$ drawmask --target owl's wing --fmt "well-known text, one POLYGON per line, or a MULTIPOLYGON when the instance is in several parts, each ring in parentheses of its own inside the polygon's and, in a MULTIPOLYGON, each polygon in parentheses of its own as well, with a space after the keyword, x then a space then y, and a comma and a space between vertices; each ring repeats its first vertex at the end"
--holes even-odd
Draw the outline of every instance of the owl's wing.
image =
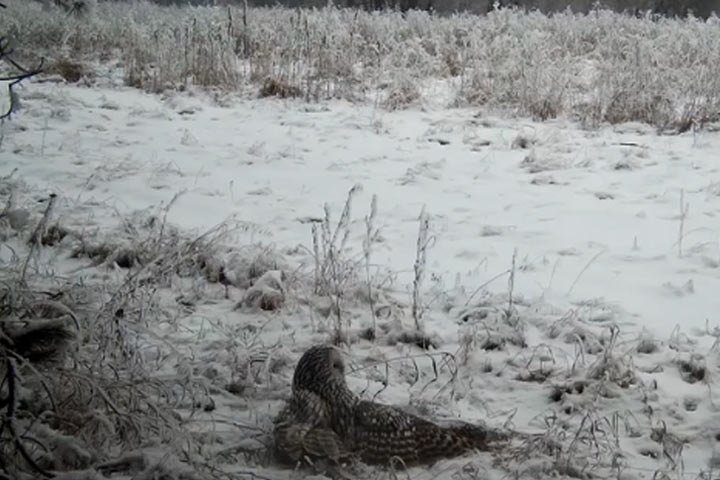
POLYGON ((475 429, 470 426, 454 427, 444 427, 391 406, 362 401, 357 406, 355 413, 355 435, 361 457, 366 463, 386 464, 400 458, 406 466, 424 463, 431 463, 442 458, 457 456, 477 447, 476 443, 482 443, 486 438, 481 428, 475 429))
POLYGON ((436 426, 429 422, 392 406, 379 404, 367 401, 361 401, 356 406, 354 420, 356 442, 361 458, 368 464, 387 464, 395 459, 400 459, 406 464, 413 464, 419 461, 419 441, 424 432, 436 426))
POLYGON ((420 422, 427 422, 422 419, 393 406, 380 404, 368 401, 359 401, 354 411, 355 415, 355 424, 360 427, 377 431, 394 432, 405 430, 420 422))

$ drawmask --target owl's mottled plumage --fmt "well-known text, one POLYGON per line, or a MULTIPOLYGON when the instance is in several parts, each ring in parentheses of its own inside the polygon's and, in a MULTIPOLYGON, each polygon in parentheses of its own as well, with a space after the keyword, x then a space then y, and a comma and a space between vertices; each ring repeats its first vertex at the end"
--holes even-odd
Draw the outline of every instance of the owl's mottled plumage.
POLYGON ((424 463, 431 463, 442 458, 457 456, 474 449, 486 450, 494 441, 502 440, 502 435, 479 426, 464 423, 450 426, 442 426, 408 413, 395 407, 362 400, 348 389, 345 379, 344 364, 340 351, 331 346, 316 346, 307 350, 298 363, 293 379, 292 396, 276 421, 275 439, 278 451, 296 462, 305 456, 324 458, 338 461, 351 456, 350 452, 368 464, 387 464, 400 459, 406 466, 424 463))
POLYGON ((325 402, 318 396, 305 390, 296 390, 291 398, 275 420, 274 437, 277 451, 281 460, 288 462, 296 463, 305 457, 330 459, 338 462, 348 455, 343 446, 343 442, 330 426, 328 413, 325 402))
POLYGON ((332 390, 340 378, 344 384, 344 365, 340 352, 335 349, 323 350, 310 349, 303 355, 296 368, 293 379, 292 396, 275 420, 274 438, 277 452, 281 460, 297 462, 307 457, 311 459, 316 458, 327 459, 338 462, 351 456, 341 435, 334 427, 334 419, 342 418, 342 412, 336 408, 338 403, 328 400, 339 396, 332 390))

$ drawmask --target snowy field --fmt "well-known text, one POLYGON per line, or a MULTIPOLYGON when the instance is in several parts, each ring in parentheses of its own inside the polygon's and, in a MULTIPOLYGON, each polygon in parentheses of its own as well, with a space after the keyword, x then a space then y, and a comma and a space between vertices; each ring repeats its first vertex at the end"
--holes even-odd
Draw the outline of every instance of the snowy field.
POLYGON ((436 418, 456 418, 540 434, 544 445, 520 445, 502 455, 470 455, 402 473, 366 468, 347 473, 355 478, 470 479, 538 478, 719 479, 720 416, 714 395, 720 333, 720 125, 711 121, 680 134, 664 134, 642 122, 624 122, 587 129, 563 115, 543 121, 479 106, 454 107, 446 81, 427 82, 420 102, 395 111, 371 102, 326 99, 312 102, 193 88, 150 93, 123 85, 121 69, 108 68, 92 82, 72 84, 50 74, 23 82, 20 109, 1 126, 0 199, 6 206, 1 219, 0 266, 5 297, 21 276, 34 296, 49 291, 73 310, 84 342, 56 379, 83 378, 75 392, 92 407, 83 411, 70 395, 54 398, 67 423, 49 420, 27 427, 40 466, 47 471, 85 470, 62 478, 104 478, 90 471, 113 472, 109 462, 133 451, 146 456, 122 462, 113 478, 298 478, 308 473, 284 470, 268 462, 263 448, 273 417, 289 394, 294 363, 309 345, 341 339, 350 365, 349 384, 360 395, 436 418), (58 237, 32 249, 27 242, 38 225, 58 237))

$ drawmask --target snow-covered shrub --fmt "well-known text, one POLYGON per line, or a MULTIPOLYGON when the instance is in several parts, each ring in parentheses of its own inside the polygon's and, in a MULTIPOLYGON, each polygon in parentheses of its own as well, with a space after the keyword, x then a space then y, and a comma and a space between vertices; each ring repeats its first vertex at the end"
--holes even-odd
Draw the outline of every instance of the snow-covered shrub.
POLYGON ((717 119, 720 111, 720 33, 714 20, 633 17, 606 10, 594 10, 588 14, 527 12, 510 8, 494 10, 484 17, 464 13, 442 18, 425 12, 369 12, 331 7, 310 10, 274 8, 208 7, 164 7, 144 2, 102 2, 92 8, 92 15, 56 15, 53 8, 43 9, 37 2, 12 2, 0 18, 0 32, 15 39, 18 49, 29 54, 74 60, 121 58, 127 84, 150 90, 183 89, 191 85, 232 89, 260 86, 270 78, 292 88, 293 95, 310 100, 339 97, 355 100, 377 99, 376 91, 383 91, 387 108, 397 108, 418 96, 427 82, 441 82, 454 91, 456 105, 480 105, 512 111, 542 120, 562 115, 574 116, 590 127, 605 122, 644 121, 659 127, 680 130, 717 119))

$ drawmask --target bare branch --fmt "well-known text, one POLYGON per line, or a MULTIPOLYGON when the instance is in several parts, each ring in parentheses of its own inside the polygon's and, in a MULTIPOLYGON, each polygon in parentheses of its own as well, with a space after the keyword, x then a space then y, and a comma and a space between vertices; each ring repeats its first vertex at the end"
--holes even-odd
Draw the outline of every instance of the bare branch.
POLYGON ((16 398, 16 382, 17 378, 15 360, 7 358, 8 403, 2 427, 6 427, 13 438, 18 451, 25 461, 37 472, 46 477, 52 477, 52 475, 37 464, 27 450, 15 428, 14 421, 14 417, 17 399, 16 398))
MULTIPOLYGON (((10 40, 6 37, 2 36, 0 39, 0 60, 3 60, 21 73, 4 77, 0 77, 0 82, 10 82, 8 86, 10 103, 7 112, 0 112, 0 120, 7 118, 13 113, 16 107, 15 100, 13 93, 13 87, 24 80, 41 72, 44 64, 44 59, 41 59, 40 63, 36 68, 30 69, 26 68, 14 60, 9 57, 13 52, 10 46, 10 40)), ((0 7, 7 8, 2 3, 0 7)))

